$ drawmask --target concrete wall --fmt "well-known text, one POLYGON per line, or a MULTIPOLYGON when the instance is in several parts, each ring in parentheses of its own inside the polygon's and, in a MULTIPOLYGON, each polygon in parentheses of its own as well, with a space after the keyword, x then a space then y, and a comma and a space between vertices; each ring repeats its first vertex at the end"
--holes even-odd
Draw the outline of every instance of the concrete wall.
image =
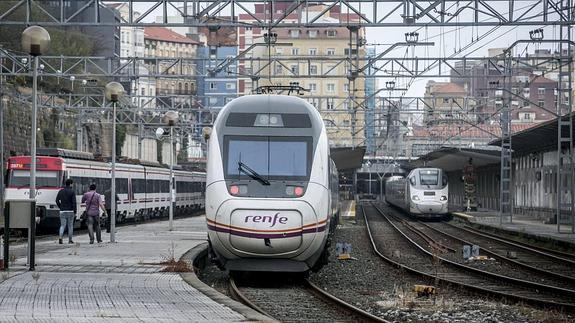
MULTIPOLYGON (((497 210, 499 207, 499 165, 494 165, 492 166, 487 166, 476 169, 477 182, 476 187, 476 194, 478 206, 481 209, 497 210)), ((466 202, 464 196, 464 188, 463 175, 462 171, 447 172, 449 185, 449 204, 451 209, 456 210, 463 210, 466 206, 466 202)))
MULTIPOLYGON (((146 138, 142 140, 142 153, 141 160, 152 161, 157 161, 157 144, 155 139, 146 138)), ((122 155, 131 158, 138 159, 138 136, 134 135, 127 134, 122 150, 122 155)))

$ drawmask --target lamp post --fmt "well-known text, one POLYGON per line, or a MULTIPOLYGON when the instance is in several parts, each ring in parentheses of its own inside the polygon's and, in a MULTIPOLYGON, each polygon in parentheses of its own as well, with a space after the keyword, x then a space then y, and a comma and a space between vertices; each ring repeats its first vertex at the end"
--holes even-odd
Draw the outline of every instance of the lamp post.
POLYGON ((173 166, 174 162, 173 161, 174 157, 173 144, 173 126, 178 122, 179 116, 176 111, 169 111, 165 113, 163 118, 163 122, 170 127, 170 177, 169 183, 170 189, 169 195, 170 194, 169 219, 169 231, 173 231, 173 221, 175 198, 174 186, 173 173, 173 166))
MULTIPOLYGON (((37 84, 39 64, 39 56, 48 49, 50 42, 50 35, 45 29, 39 26, 30 26, 23 31, 21 41, 21 46, 24 51, 30 54, 34 58, 33 73, 32 103, 31 124, 31 146, 30 179, 29 198, 35 201, 36 197, 36 147, 37 125, 37 84)), ((28 239, 29 243, 29 269, 34 271, 34 247, 35 225, 36 213, 35 202, 33 205, 30 217, 31 221, 29 230, 30 230, 28 239)))
POLYGON ((109 82, 105 87, 105 93, 106 99, 113 103, 113 119, 112 126, 113 124, 112 135, 112 157, 111 178, 110 199, 111 211, 109 216, 110 226, 110 242, 115 242, 115 233, 116 211, 116 201, 115 176, 116 148, 116 104, 120 99, 124 93, 124 88, 120 83, 116 82, 109 82))

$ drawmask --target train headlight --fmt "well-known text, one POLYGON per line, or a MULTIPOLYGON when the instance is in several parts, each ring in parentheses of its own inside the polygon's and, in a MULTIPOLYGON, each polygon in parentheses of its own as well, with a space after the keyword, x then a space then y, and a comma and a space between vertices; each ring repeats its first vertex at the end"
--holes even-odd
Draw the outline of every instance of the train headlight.
POLYGON ((417 195, 413 195, 412 198, 412 200, 417 201, 419 201, 419 197, 417 195))
POLYGON ((229 188, 229 193, 232 195, 243 195, 247 194, 247 186, 245 185, 231 185, 229 188))
POLYGON ((447 196, 441 196, 440 199, 440 201, 447 201, 447 196))
POLYGON ((299 197, 303 196, 304 192, 304 188, 299 186, 286 186, 286 194, 289 196, 294 196, 299 197))
POLYGON ((258 114, 256 117, 254 124, 255 127, 283 127, 283 120, 281 114, 258 114))

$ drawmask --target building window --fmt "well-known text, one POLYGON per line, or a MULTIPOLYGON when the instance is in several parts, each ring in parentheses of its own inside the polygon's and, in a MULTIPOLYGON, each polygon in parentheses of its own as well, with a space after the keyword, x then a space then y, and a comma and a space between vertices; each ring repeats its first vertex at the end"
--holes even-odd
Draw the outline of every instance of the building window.
POLYGON ((318 33, 317 30, 309 30, 308 32, 309 38, 316 38, 318 33))
POLYGON ((326 101, 327 105, 326 103, 326 108, 329 110, 333 110, 334 108, 334 99, 332 98, 327 98, 326 101))
POLYGON ((310 75, 317 75, 317 65, 310 65, 310 75))
POLYGON ((335 48, 327 48, 326 52, 327 56, 334 56, 335 54, 335 48))
POLYGON ((300 34, 300 31, 298 30, 291 30, 290 32, 290 36, 293 38, 298 38, 300 34))
POLYGON ((315 83, 311 83, 310 82, 309 87, 310 92, 316 92, 317 88, 317 85, 315 83))
POLYGON ((327 33, 327 37, 336 37, 337 33, 337 31, 335 30, 328 30, 327 33))
POLYGON ((292 48, 292 52, 291 50, 293 56, 295 56, 299 55, 299 48, 292 48))
POLYGON ((225 100, 226 104, 232 101, 234 99, 232 97, 229 97, 225 98, 225 100))
POLYGON ((234 90, 236 88, 236 84, 234 83, 229 82, 231 83, 226 83, 226 89, 229 90, 234 90))
POLYGON ((145 94, 145 88, 141 88, 141 95, 144 96, 145 94))
POLYGON ((544 102, 545 104, 544 100, 538 100, 538 106, 540 107, 544 107, 544 102))
POLYGON ((214 105, 218 103, 218 98, 214 97, 210 97, 209 102, 212 105, 214 105))
POLYGON ((334 93, 335 91, 335 84, 333 83, 328 83, 327 86, 327 92, 334 93))
POLYGON ((337 71, 337 69, 335 65, 326 65, 325 68, 325 74, 328 75, 335 75, 337 71))
POLYGON ((309 51, 309 55, 312 56, 313 56, 317 55, 317 49, 315 48, 310 48, 309 51))
POLYGON ((349 92, 349 83, 348 85, 347 83, 343 85, 344 91, 345 92, 349 92))
POLYGON ((275 68, 275 74, 277 75, 281 75, 282 73, 282 69, 283 69, 282 65, 276 65, 275 68))
POLYGON ((541 98, 545 96, 545 88, 538 88, 538 96, 541 98))
POLYGON ((277 55, 282 55, 283 53, 283 48, 279 47, 275 49, 275 51, 277 55))
POLYGON ((295 74, 295 75, 299 74, 299 70, 298 65, 291 65, 290 67, 291 73, 295 74))
POLYGON ((187 83, 185 83, 184 86, 185 93, 188 93, 189 89, 189 84, 187 83))
POLYGON ((308 99, 308 102, 312 105, 317 109, 318 108, 319 100, 318 98, 312 98, 308 99))
POLYGON ((217 87, 216 83, 212 82, 210 82, 210 89, 212 90, 217 88, 217 87))

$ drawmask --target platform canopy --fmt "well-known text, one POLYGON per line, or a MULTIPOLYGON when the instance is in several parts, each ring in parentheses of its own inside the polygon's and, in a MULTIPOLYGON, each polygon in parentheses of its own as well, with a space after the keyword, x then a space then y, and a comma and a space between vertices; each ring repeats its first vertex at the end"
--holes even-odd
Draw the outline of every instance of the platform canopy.
MULTIPOLYGON (((512 149, 515 154, 525 155, 534 152, 557 150, 558 142, 558 118, 557 118, 540 123, 532 127, 516 133, 512 134, 512 149)), ((489 143, 490 145, 501 146, 501 139, 489 143)), ((563 136, 567 137, 569 134, 567 127, 563 127, 563 136)), ((573 125, 575 125, 575 112, 573 112, 571 116, 573 125)), ((569 120, 569 115, 564 115, 562 118, 564 122, 569 120)), ((572 128, 575 135, 575 127, 572 128)))
POLYGON ((361 168, 363 160, 365 153, 365 147, 335 147, 330 149, 331 157, 334 161, 338 170, 339 171, 355 169, 361 168))
POLYGON ((467 166, 471 157, 472 162, 475 167, 480 167, 493 164, 500 164, 500 151, 496 150, 490 150, 467 148, 443 147, 430 153, 429 153, 410 163, 409 166, 413 168, 426 166, 431 167, 437 167, 449 172, 449 171, 462 170, 466 164, 467 166))

